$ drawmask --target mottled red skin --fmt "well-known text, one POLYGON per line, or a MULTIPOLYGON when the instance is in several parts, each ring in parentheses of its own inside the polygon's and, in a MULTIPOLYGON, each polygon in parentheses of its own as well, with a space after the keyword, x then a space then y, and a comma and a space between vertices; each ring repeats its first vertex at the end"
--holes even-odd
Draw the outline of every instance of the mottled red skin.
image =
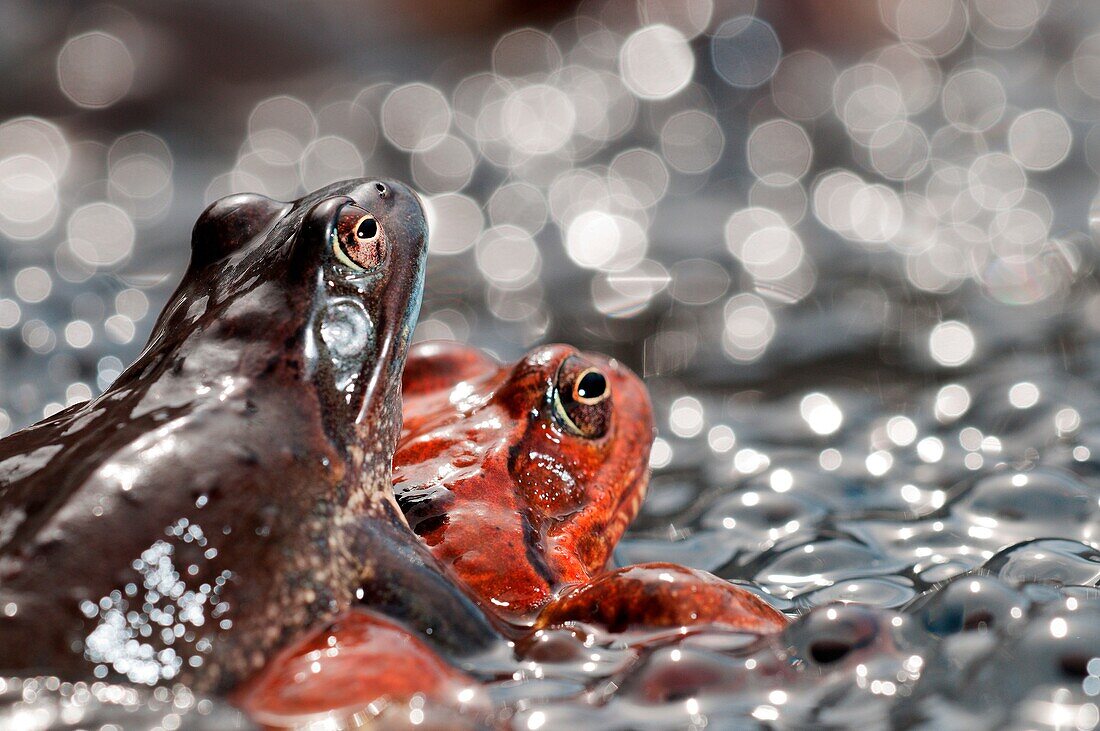
POLYGON ((706 572, 667 563, 649 563, 625 567, 603 575, 586 584, 571 589, 545 607, 537 622, 540 627, 556 626, 574 622, 600 626, 612 632, 634 629, 703 626, 714 626, 746 633, 767 634, 782 630, 788 623, 787 618, 754 594, 706 572))
POLYGON ((616 361, 559 344, 534 348, 516 364, 502 366, 478 350, 460 344, 428 343, 412 347, 403 377, 403 430, 394 459, 395 494, 412 528, 423 538, 434 555, 498 615, 513 621, 529 619, 563 586, 585 582, 605 568, 612 549, 639 508, 648 481, 648 457, 654 430, 652 409, 642 380, 616 361), (592 439, 570 432, 554 414, 553 397, 560 365, 572 355, 601 370, 610 387, 610 425, 604 435, 592 439))
POLYGON ((445 663, 434 651, 402 627, 379 615, 363 609, 357 609, 346 613, 327 626, 311 633, 280 654, 260 672, 235 693, 234 701, 256 721, 270 728, 298 728, 326 718, 346 718, 356 714, 375 717, 390 707, 397 711, 418 694, 435 707, 446 707, 469 714, 488 713, 489 706, 475 679, 445 663))

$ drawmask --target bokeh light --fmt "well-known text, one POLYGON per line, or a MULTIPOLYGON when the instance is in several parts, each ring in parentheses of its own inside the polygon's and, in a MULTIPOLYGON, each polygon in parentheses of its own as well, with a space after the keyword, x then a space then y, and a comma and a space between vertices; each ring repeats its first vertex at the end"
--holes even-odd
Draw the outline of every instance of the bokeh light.
POLYGON ((70 38, 62 48, 57 58, 57 72, 59 85, 64 95, 75 104, 82 107, 101 108, 115 104, 127 94, 134 80, 135 62, 129 50, 123 41, 113 35, 100 31, 93 31, 70 38))
POLYGON ((647 99, 662 99, 672 96, 684 88, 692 78, 695 60, 683 33, 663 23, 642 28, 634 32, 623 45, 620 58, 623 81, 635 95, 647 99))

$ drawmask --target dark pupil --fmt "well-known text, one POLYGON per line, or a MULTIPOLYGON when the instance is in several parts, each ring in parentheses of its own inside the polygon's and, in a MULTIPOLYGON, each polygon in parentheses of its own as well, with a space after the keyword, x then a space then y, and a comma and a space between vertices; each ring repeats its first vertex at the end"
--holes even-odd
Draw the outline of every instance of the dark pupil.
POLYGON ((378 229, 377 222, 373 219, 364 219, 359 225, 356 231, 357 238, 364 239, 369 239, 373 238, 377 235, 378 229))
POLYGON ((578 397, 589 399, 594 399, 602 396, 606 388, 606 381, 603 375, 597 372, 591 371, 583 376, 577 386, 576 391, 578 397))

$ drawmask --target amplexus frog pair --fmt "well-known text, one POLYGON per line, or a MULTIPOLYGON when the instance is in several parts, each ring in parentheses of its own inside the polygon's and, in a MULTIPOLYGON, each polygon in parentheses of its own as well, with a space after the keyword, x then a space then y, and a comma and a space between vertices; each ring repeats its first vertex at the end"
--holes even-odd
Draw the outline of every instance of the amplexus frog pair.
MULTIPOLYGON (((194 226, 191 263, 140 356, 105 393, 0 441, 0 674, 52 674, 66 678, 109 677, 150 684, 180 679, 202 689, 228 690, 259 669, 292 639, 337 620, 363 637, 372 616, 386 632, 408 632, 427 659, 437 652, 452 659, 496 647, 516 623, 527 626, 566 589, 574 602, 558 605, 557 621, 582 604, 577 587, 620 597, 652 582, 635 573, 630 584, 597 578, 643 497, 654 421, 642 382, 617 362, 557 345, 538 348, 509 368, 464 345, 426 345, 415 348, 404 374, 404 431, 400 382, 422 293, 427 230, 419 200, 405 185, 390 181, 356 180, 330 186, 289 204, 254 195, 233 196, 211 205, 194 226), (352 607, 373 612, 348 620, 352 607)), ((712 622, 738 625, 736 599, 712 622)))
MULTIPOLYGON (((457 581, 466 587, 511 638, 521 641, 539 628, 579 622, 612 630, 713 625, 760 635, 783 627, 784 617, 752 594, 701 572, 665 564, 651 564, 604 572, 614 546, 636 513, 645 492, 654 424, 652 410, 643 383, 619 362, 561 345, 536 347, 513 365, 503 366, 477 349, 457 344, 425 343, 412 347, 403 379, 404 425, 394 461, 394 490, 410 526, 457 581)), ((473 679, 448 666, 421 643, 402 635, 377 615, 355 611, 318 630, 267 667, 237 698, 254 716, 274 725, 295 725, 331 709, 360 708, 382 697, 398 702, 409 697, 408 673, 420 679, 415 690, 435 703, 464 711, 484 703, 473 679)))

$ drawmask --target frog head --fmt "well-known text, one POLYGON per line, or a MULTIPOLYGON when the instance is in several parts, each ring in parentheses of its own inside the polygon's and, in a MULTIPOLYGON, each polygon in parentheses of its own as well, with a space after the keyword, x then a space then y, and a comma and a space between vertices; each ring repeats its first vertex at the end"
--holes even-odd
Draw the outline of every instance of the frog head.
POLYGON ((409 339, 420 309, 426 253, 427 225, 419 197, 406 185, 392 180, 356 179, 332 184, 293 202, 281 202, 256 194, 233 195, 216 201, 201 215, 193 231, 191 262, 180 289, 188 296, 175 296, 154 331, 165 334, 199 328, 223 340, 244 343, 241 370, 264 369, 284 380, 305 382, 316 389, 326 429, 332 438, 361 450, 390 453, 400 428, 399 385, 409 339))

